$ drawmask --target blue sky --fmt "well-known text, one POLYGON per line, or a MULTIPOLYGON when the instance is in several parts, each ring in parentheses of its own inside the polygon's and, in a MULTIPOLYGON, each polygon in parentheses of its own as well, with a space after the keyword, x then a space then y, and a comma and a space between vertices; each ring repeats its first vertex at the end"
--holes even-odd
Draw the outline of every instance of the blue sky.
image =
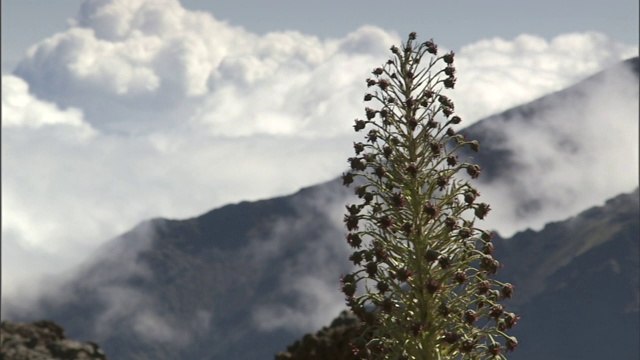
MULTIPOLYGON (((185 0, 13 1, 2 0, 2 202, 3 298, 28 299, 38 287, 20 287, 46 275, 60 276, 88 258, 105 241, 152 217, 187 218, 231 202, 272 197, 335 178, 345 169, 354 136, 350 122, 362 115, 364 82, 371 69, 387 60, 389 47, 414 29, 422 39, 434 38, 442 50, 455 50, 459 78, 453 97, 466 126, 482 118, 564 88, 604 68, 638 54, 638 1, 536 1, 439 2, 433 6, 412 0, 390 8, 382 2, 212 1, 185 0)), ((534 166, 544 163, 553 175, 530 186, 553 189, 569 182, 590 196, 553 205, 527 221, 514 218, 505 199, 501 215, 487 221, 505 235, 567 217, 637 185, 637 169, 631 177, 624 163, 611 169, 612 161, 596 163, 608 177, 599 179, 582 172, 582 163, 547 163, 551 154, 527 159, 534 166)), ((630 119, 615 126, 623 136, 597 148, 603 159, 630 159, 637 154, 637 101, 622 101, 615 118, 630 119)), ((578 140, 591 141, 604 131, 596 126, 551 129, 573 132, 578 140)), ((544 135, 532 132, 525 135, 544 142, 544 135)), ((629 96, 638 96, 631 86, 629 96)), ((561 126, 550 120, 548 126, 561 126)))
MULTIPOLYGON (((355 0, 349 1, 306 1, 282 0, 266 1, 256 0, 232 1, 182 0, 182 4, 186 9, 210 12, 217 18, 245 28, 253 33, 266 33, 272 31, 292 30, 323 37, 341 37, 363 25, 374 25, 403 34, 414 30, 436 39, 454 49, 479 40, 493 37, 512 38, 524 33, 535 35, 550 39, 557 35, 569 32, 596 31, 627 44, 637 44, 640 31, 638 21, 639 3, 632 0, 615 0, 611 1, 591 0, 540 1, 518 2, 506 0, 474 1, 442 1, 438 2, 412 1, 400 1, 398 6, 389 6, 380 1, 355 0)), ((67 19, 76 15, 82 0, 49 1, 31 0, 2 0, 2 45, 4 70, 10 68, 28 47, 54 33, 65 29, 67 19)))

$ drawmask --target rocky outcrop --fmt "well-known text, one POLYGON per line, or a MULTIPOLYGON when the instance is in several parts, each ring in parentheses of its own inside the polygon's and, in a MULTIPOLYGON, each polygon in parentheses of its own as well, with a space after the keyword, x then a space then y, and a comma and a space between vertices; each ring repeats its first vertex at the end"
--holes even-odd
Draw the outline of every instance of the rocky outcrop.
POLYGON ((325 327, 314 334, 308 334, 287 348, 287 351, 280 352, 275 356, 275 360, 323 360, 327 359, 342 360, 354 360, 359 359, 353 353, 351 349, 350 341, 358 336, 358 320, 352 313, 345 310, 333 321, 329 327, 325 327))
POLYGON ((98 345, 92 342, 80 343, 66 338, 63 328, 51 321, 44 320, 32 323, 17 323, 2 321, 0 328, 0 360, 107 360, 106 355, 98 345))

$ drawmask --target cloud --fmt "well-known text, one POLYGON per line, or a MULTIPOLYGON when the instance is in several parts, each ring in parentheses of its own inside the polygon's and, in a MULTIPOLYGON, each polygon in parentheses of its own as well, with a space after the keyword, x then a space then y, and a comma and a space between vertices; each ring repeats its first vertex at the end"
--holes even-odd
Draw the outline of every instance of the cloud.
POLYGON ((347 260, 351 250, 344 239, 344 226, 342 218, 346 201, 355 198, 351 191, 335 181, 315 190, 314 193, 302 196, 298 195, 293 203, 295 211, 291 217, 278 220, 260 236, 253 239, 247 249, 248 262, 263 267, 278 267, 276 298, 272 300, 265 299, 252 310, 252 320, 260 331, 272 331, 278 329, 284 329, 297 334, 316 330, 325 325, 345 308, 344 296, 339 291, 339 276, 353 270, 353 265, 347 260), (292 253, 283 259, 281 249, 288 249, 292 253), (276 264, 273 259, 276 255, 279 259, 276 264), (306 237, 308 241, 300 241, 302 237, 306 237))
POLYGON ((456 58, 456 66, 459 72, 459 80, 456 84, 456 108, 463 118, 469 118, 472 122, 533 100, 549 93, 561 90, 603 69, 614 65, 620 61, 638 55, 638 47, 621 44, 599 33, 591 32, 558 35, 550 41, 531 35, 523 34, 510 41, 499 38, 483 40, 463 47, 456 58))
POLYGON ((603 77, 585 82, 580 90, 568 96, 551 97, 536 103, 537 117, 525 120, 519 112, 508 117, 500 116, 486 124, 488 130, 505 141, 491 145, 514 154, 515 168, 507 175, 480 187, 495 210, 488 217, 487 225, 499 230, 502 236, 511 236, 514 232, 528 228, 541 229, 547 222, 564 220, 590 207, 603 204, 607 200, 621 193, 633 191, 638 185, 639 159, 638 155, 639 133, 638 77, 627 67, 618 67, 605 73, 603 77))
MULTIPOLYGON (((324 39, 292 31, 257 35, 217 19, 210 14, 185 10, 177 1, 85 1, 71 27, 32 46, 11 75, 3 76, 2 114, 3 228, 3 299, 26 296, 20 285, 43 274, 58 274, 84 261, 100 244, 150 217, 186 218, 227 203, 271 197, 330 179, 344 171, 354 138, 350 121, 363 115, 364 80, 372 69, 387 60, 389 46, 401 40, 397 35, 373 26, 362 27, 342 38, 324 39), (10 260, 19 253, 23 262, 10 260)), ((527 34, 513 40, 492 39, 472 44, 458 51, 459 85, 453 98, 467 125, 482 117, 562 88, 610 64, 637 53, 637 46, 627 46, 594 33, 563 35, 549 42, 527 34)))

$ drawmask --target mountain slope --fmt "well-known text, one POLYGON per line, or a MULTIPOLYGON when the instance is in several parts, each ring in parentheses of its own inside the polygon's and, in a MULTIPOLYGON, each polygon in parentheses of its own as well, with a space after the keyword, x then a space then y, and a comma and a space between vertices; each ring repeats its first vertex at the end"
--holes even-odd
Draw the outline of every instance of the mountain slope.
MULTIPOLYGON (((500 238, 494 239, 496 257, 506 266, 499 274, 500 278, 517 284, 516 295, 508 305, 523 317, 511 333, 518 337, 520 344, 517 350, 508 357, 513 360, 564 359, 640 359, 640 224, 639 193, 637 188, 633 193, 621 195, 608 201, 604 206, 592 208, 568 220, 547 225, 543 230, 522 232, 507 240, 500 238)), ((317 353, 332 353, 334 360, 353 360, 346 342, 357 335, 357 319, 345 322, 349 317, 342 314, 330 327, 305 336, 278 355, 277 359, 303 360, 318 359, 317 353)))
POLYGON ((640 228, 639 194, 637 189, 633 193, 621 195, 608 201, 604 206, 590 209, 573 218, 548 225, 540 232, 529 231, 520 233, 508 240, 496 241, 496 255, 506 266, 501 276, 517 285, 517 295, 513 300, 515 308, 522 314, 522 321, 513 333, 522 341, 518 352, 514 353, 513 359, 601 359, 605 358, 628 359, 640 358, 640 228))
POLYGON ((327 214, 341 215, 342 202, 348 195, 339 182, 335 181, 314 188, 302 190, 295 195, 262 201, 225 206, 196 218, 182 221, 157 219, 146 222, 120 237, 101 250, 102 255, 85 269, 78 278, 60 289, 60 294, 74 294, 62 303, 56 295, 42 301, 41 312, 64 326, 75 337, 96 339, 114 359, 261 359, 272 355, 301 331, 309 330, 322 324, 326 313, 337 313, 343 304, 338 289, 338 276, 348 270, 341 220, 327 214), (340 207, 329 213, 325 210, 335 201, 340 207))

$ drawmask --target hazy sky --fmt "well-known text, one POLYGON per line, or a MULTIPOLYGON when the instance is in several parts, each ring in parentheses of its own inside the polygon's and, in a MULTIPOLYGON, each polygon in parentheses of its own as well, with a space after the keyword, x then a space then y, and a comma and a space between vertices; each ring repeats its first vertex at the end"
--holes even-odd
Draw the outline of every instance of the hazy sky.
MULTIPOLYGON (((638 17, 639 3, 633 0, 568 0, 558 1, 550 0, 528 1, 497 0, 479 1, 400 1, 398 6, 390 6, 381 1, 360 0, 340 1, 250 0, 228 1, 206 0, 182 0, 182 4, 186 9, 211 12, 216 18, 244 28, 251 32, 263 34, 272 31, 292 30, 321 37, 341 37, 363 25, 375 25, 402 35, 412 31, 417 31, 425 36, 432 37, 454 49, 479 40, 494 37, 509 39, 525 33, 549 39, 568 32, 597 31, 626 44, 637 44, 639 33, 638 17)), ((52 34, 66 29, 66 20, 76 15, 82 0, 47 1, 35 0, 2 0, 2 48, 3 70, 10 69, 19 59, 28 47, 52 34)))
MULTIPOLYGON (((458 81, 453 97, 466 126, 481 118, 562 89, 606 67, 638 54, 638 1, 545 1, 527 2, 499 1, 439 2, 431 7, 417 0, 390 8, 382 2, 360 1, 337 2, 251 1, 235 2, 155 0, 45 1, 2 1, 2 297, 25 297, 27 289, 20 286, 43 274, 57 274, 86 259, 97 246, 151 217, 187 218, 225 204, 280 195, 336 177, 345 169, 354 136, 350 122, 362 115, 364 83, 372 68, 386 61, 390 45, 398 43, 412 29, 423 39, 433 37, 443 50, 456 50, 458 81)), ((636 171, 631 175, 609 172, 616 186, 607 180, 579 182, 582 191, 593 195, 584 202, 558 205, 545 217, 530 223, 494 223, 504 234, 563 218, 637 185, 636 171)), ((637 119, 620 123, 617 130, 629 136, 605 148, 613 158, 624 159, 636 153, 637 119)), ((572 167, 556 174, 555 180, 573 176, 594 179, 572 167)), ((603 132, 599 127, 582 126, 589 136, 603 132)), ((627 106, 622 114, 638 114, 627 106)))

